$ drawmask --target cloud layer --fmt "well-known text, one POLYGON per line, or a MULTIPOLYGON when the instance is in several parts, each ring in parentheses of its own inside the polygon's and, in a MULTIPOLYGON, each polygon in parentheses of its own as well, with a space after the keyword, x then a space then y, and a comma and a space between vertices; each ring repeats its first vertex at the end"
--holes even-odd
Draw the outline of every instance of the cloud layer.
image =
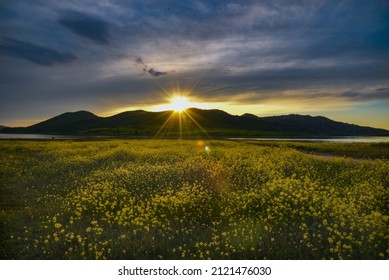
POLYGON ((109 24, 103 20, 99 19, 83 13, 74 11, 67 11, 59 17, 58 22, 65 27, 79 36, 83 37, 95 43, 100 44, 108 44, 109 40, 109 24))
POLYGON ((63 64, 71 62, 77 59, 77 57, 70 53, 57 51, 44 46, 40 46, 32 43, 26 42, 11 38, 6 37, 0 39, 0 54, 7 55, 27 60, 40 65, 47 66, 52 66, 56 64, 63 64))
POLYGON ((38 1, 3 1, 0 13, 0 28, 2 35, 0 42, 0 107, 0 124, 23 119, 48 117, 64 111, 87 109, 98 113, 121 107, 146 107, 165 102, 164 92, 180 85, 182 89, 190 90, 194 99, 205 102, 240 105, 244 114, 245 106, 250 106, 251 113, 260 114, 263 106, 284 108, 284 113, 297 113, 316 110, 312 104, 320 104, 321 112, 328 113, 341 108, 355 116, 361 106, 370 108, 371 121, 389 116, 376 113, 375 108, 389 105, 388 95, 389 81, 389 4, 386 0, 368 1, 356 0, 331 1, 282 0, 272 1, 177 1, 137 0, 133 1, 113 0, 94 1, 90 0, 38 1), (36 103, 45 104, 45 111, 32 109, 36 103), (256 103, 259 110, 252 111, 256 103))
POLYGON ((144 62, 142 58, 138 57, 135 60, 135 62, 136 64, 141 66, 143 72, 155 77, 157 77, 162 76, 167 74, 167 72, 163 72, 155 70, 156 69, 151 68, 146 64, 144 62))

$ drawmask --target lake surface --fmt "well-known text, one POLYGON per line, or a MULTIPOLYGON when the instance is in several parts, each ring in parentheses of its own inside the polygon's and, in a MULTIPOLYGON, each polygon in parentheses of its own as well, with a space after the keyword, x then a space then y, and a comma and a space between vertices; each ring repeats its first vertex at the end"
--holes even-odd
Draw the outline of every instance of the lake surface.
POLYGON ((244 140, 267 141, 284 141, 305 142, 322 142, 345 143, 370 143, 389 142, 389 136, 367 136, 363 137, 355 136, 346 136, 344 137, 321 138, 229 138, 227 139, 236 140, 244 140))
MULTIPOLYGON (((232 140, 244 140, 267 141, 286 141, 309 142, 323 142, 346 143, 368 143, 389 142, 389 136, 385 136, 379 137, 374 136, 370 137, 343 137, 321 138, 226 138, 232 140)), ((10 134, 0 133, 0 139, 54 139, 73 139, 102 139, 113 138, 118 139, 125 138, 127 139, 132 137, 120 136, 112 136, 90 135, 58 135, 36 134, 10 134)))
POLYGON ((87 136, 83 135, 56 135, 36 134, 12 134, 0 133, 0 139, 54 139, 93 139, 106 138, 110 138, 109 136, 105 136, 91 135, 87 136))

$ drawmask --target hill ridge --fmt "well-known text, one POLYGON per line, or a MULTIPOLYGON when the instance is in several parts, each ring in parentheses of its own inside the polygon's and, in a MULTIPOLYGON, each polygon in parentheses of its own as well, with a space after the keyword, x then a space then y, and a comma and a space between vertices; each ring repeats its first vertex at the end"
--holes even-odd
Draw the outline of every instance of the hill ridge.
POLYGON ((30 126, 22 128, 3 128, 1 133, 30 133, 63 134, 111 134, 145 136, 151 136, 159 133, 163 137, 189 136, 204 135, 205 132, 211 136, 243 136, 247 137, 266 136, 344 136, 389 136, 388 130, 335 121, 323 116, 315 116, 295 114, 261 117, 248 113, 239 116, 230 114, 220 109, 207 109, 189 108, 180 114, 173 111, 151 112, 143 110, 126 111, 110 116, 104 117, 98 116, 91 112, 84 110, 73 112, 67 112, 30 126))

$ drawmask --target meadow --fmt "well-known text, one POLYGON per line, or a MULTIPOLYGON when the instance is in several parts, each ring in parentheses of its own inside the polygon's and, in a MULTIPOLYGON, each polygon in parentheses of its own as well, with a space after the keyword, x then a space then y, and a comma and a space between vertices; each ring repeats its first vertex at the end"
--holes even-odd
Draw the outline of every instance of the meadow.
MULTIPOLYGON (((389 259, 388 199, 389 195, 389 161, 387 157, 359 158, 337 156, 324 158, 309 154, 289 145, 268 145, 228 141, 132 140, 66 141, 6 141, 0 141, 0 259, 7 259, 389 259)), ((361 145, 357 149, 370 154, 374 147, 361 145)), ((334 143, 332 151, 337 150, 334 143)))

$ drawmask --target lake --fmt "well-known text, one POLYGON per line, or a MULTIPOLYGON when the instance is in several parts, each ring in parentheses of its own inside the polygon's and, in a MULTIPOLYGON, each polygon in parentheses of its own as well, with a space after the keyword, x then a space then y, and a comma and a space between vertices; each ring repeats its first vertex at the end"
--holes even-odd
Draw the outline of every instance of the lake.
POLYGON ((234 140, 245 140, 266 141, 283 141, 306 142, 322 142, 345 143, 372 143, 389 142, 389 136, 346 136, 342 137, 322 138, 229 138, 227 139, 234 140))
POLYGON ((54 136, 54 139, 90 139, 109 138, 109 136, 87 135, 89 136, 81 135, 56 135, 36 134, 12 134, 0 133, 0 139, 53 139, 54 136))
MULTIPOLYGON (((267 141, 286 141, 309 142, 323 142, 346 143, 368 143, 389 142, 389 136, 380 136, 382 137, 373 136, 369 137, 368 136, 364 137, 342 137, 320 138, 226 138, 232 140, 244 140, 267 141)), ((54 136, 54 139, 102 139, 113 138, 117 139, 124 138, 130 138, 125 136, 113 136, 91 135, 58 135, 36 134, 10 134, 0 133, 0 139, 52 139, 54 136)))

